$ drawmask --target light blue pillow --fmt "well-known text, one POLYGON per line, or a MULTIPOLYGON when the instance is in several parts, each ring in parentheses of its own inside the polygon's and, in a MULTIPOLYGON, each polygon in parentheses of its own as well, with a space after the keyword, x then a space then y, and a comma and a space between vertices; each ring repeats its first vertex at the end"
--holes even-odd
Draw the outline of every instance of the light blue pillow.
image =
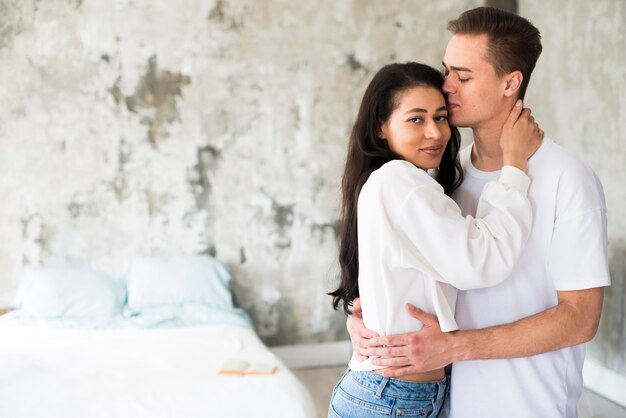
POLYGON ((128 307, 132 313, 139 313, 155 307, 174 306, 182 306, 188 304, 196 304, 226 310, 233 309, 232 297, 229 286, 231 281, 231 277, 225 267, 212 257, 201 255, 187 256, 161 257, 140 258, 132 262, 127 278, 128 307))
POLYGON ((74 269, 27 267, 23 272, 16 300, 17 307, 26 315, 44 319, 63 318, 80 319, 109 318, 121 313, 126 299, 125 288, 120 281, 105 274, 85 269, 74 269))

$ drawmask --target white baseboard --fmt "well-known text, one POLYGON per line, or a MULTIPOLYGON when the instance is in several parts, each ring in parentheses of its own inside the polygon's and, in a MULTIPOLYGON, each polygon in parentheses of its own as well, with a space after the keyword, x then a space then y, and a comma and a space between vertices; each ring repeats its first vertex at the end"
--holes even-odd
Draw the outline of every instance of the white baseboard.
POLYGON ((291 345, 270 347, 270 350, 288 367, 294 369, 320 367, 327 367, 343 365, 346 366, 349 361, 352 354, 352 349, 350 341, 338 341, 325 343, 298 345, 291 345))
POLYGON ((588 389, 626 408, 626 377, 608 369, 592 359, 586 358, 583 368, 583 374, 584 386, 588 389))

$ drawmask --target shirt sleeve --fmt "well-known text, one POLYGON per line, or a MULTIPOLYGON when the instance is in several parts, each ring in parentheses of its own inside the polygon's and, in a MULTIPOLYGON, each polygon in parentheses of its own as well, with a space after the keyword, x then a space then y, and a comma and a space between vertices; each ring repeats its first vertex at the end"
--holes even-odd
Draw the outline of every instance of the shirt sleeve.
POLYGON ((479 201, 476 218, 469 216, 463 217, 457 204, 443 192, 440 186, 435 182, 415 188, 408 195, 399 210, 398 221, 395 226, 399 234, 405 238, 408 245, 403 246, 403 257, 409 265, 411 257, 419 259, 419 263, 430 268, 430 272, 437 280, 448 283, 462 290, 492 286, 498 284, 510 275, 529 235, 532 221, 532 207, 526 195, 531 180, 523 171, 511 166, 504 166, 499 181, 490 182, 486 185, 479 201))
POLYGON ((580 168, 576 167, 563 173, 558 186, 556 216, 549 253, 548 272, 556 289, 562 291, 579 290, 610 285, 610 276, 608 264, 608 242, 606 205, 602 186, 596 175, 587 167, 580 168))

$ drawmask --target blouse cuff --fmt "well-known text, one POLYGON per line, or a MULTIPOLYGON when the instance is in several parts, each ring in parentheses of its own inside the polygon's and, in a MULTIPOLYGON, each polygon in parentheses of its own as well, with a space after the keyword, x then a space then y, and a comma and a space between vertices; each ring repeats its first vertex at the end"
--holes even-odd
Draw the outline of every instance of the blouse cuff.
POLYGON ((523 171, 516 167, 507 165, 502 167, 499 179, 499 181, 507 186, 515 189, 521 192, 526 197, 531 181, 527 174, 523 171))

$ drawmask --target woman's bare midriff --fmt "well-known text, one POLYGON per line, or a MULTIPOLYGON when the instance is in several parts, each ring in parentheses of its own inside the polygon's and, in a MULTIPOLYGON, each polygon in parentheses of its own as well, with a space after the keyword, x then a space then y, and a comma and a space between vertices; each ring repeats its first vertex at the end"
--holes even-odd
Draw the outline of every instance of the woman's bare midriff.
MULTIPOLYGON (((427 382, 440 380, 444 378, 445 374, 444 368, 434 370, 422 373, 418 373, 406 375, 394 378, 398 380, 420 382, 427 382)), ((390 368, 374 370, 375 373, 381 374, 382 370, 393 370, 394 368, 390 367, 390 368)))

